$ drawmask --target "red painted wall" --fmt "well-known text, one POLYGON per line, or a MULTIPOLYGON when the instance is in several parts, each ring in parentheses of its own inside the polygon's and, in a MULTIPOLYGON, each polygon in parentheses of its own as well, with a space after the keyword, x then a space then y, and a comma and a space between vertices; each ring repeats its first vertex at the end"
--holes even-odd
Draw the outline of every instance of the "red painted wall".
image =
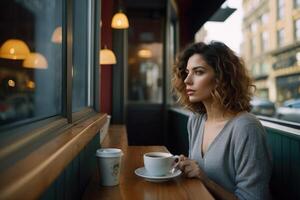
MULTIPOLYGON (((100 65, 101 69, 100 75, 101 73, 100 82, 100 111, 106 113, 111 114, 112 110, 112 65, 100 65)), ((103 48, 106 44, 107 48, 112 49, 112 33, 111 22, 113 14, 113 1, 111 0, 102 0, 101 21, 102 21, 101 34, 101 48, 103 48)))

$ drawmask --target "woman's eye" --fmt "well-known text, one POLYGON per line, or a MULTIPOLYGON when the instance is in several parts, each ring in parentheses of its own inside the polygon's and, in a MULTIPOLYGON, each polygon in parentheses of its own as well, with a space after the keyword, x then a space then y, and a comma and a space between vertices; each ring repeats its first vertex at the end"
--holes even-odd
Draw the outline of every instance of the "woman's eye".
POLYGON ((197 75, 201 75, 205 72, 201 71, 195 71, 195 74, 197 75))

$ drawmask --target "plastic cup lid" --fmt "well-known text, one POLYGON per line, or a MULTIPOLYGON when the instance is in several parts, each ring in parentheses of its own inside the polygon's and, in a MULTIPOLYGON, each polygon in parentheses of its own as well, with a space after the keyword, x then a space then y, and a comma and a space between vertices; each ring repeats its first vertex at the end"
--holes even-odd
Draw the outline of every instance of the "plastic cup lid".
POLYGON ((98 149, 96 153, 96 156, 99 157, 119 157, 123 156, 123 153, 121 149, 113 148, 100 148, 102 149, 98 149))

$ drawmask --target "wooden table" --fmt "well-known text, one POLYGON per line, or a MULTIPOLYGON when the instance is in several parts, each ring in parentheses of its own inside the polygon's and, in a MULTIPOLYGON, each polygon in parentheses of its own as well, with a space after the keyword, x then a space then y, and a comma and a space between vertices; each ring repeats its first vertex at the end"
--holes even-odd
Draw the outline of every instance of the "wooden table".
POLYGON ((160 151, 169 152, 164 146, 127 146, 127 140, 126 131, 124 126, 112 126, 101 147, 111 147, 120 148, 123 150, 124 154, 122 161, 120 180, 120 184, 117 186, 99 186, 98 175, 95 176, 88 186, 84 194, 83 199, 90 200, 94 199, 115 200, 157 200, 155 199, 168 200, 170 199, 175 200, 183 200, 187 199, 191 200, 195 199, 208 200, 214 199, 205 187, 200 180, 185 178, 181 176, 166 182, 155 183, 146 181, 142 178, 135 175, 134 170, 143 166, 143 154, 152 151, 160 151))

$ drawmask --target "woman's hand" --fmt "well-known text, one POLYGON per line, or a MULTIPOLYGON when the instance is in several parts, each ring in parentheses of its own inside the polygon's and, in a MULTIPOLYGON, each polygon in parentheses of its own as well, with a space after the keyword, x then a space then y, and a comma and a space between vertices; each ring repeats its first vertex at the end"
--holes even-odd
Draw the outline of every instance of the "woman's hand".
POLYGON ((199 166, 195 160, 192 160, 188 158, 183 155, 180 155, 179 159, 179 163, 178 165, 179 169, 183 172, 186 177, 193 178, 198 178, 203 181, 207 180, 207 178, 205 174, 201 168, 199 166))

